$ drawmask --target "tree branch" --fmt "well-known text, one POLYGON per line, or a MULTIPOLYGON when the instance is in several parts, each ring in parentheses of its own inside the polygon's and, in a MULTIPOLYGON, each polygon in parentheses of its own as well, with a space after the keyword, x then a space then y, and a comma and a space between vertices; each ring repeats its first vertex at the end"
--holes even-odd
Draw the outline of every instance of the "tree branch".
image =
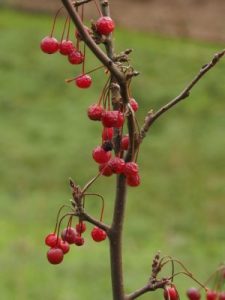
POLYGON ((161 108, 155 113, 152 111, 149 112, 145 119, 145 121, 140 133, 140 142, 143 140, 152 124, 162 115, 177 104, 188 97, 189 97, 190 93, 190 92, 193 88, 205 74, 213 68, 220 60, 224 55, 225 53, 225 49, 217 53, 216 53, 211 61, 207 64, 203 66, 199 72, 195 77, 180 94, 168 103, 161 108))
POLYGON ((82 218, 81 219, 90 223, 102 229, 108 234, 109 230, 110 232, 110 227, 104 223, 92 217, 88 214, 84 212, 80 215, 78 216, 82 218))
POLYGON ((90 2, 94 0, 75 0, 77 1, 73 1, 72 4, 75 6, 73 7, 78 7, 85 4, 90 2))

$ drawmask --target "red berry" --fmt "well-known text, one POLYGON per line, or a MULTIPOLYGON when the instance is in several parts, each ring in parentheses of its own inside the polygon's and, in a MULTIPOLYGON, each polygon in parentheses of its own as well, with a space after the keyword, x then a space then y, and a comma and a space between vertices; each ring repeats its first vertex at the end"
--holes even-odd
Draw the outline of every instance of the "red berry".
POLYGON ((137 111, 139 107, 139 106, 135 99, 134 98, 130 98, 130 101, 129 102, 133 110, 133 111, 137 111))
POLYGON ((127 135, 125 136, 123 136, 121 142, 121 150, 126 151, 124 150, 128 150, 129 146, 129 136, 127 135))
POLYGON ((68 55, 74 50, 74 46, 72 41, 68 40, 64 40, 60 43, 59 48, 59 52, 63 55, 68 55))
POLYGON ((112 169, 111 168, 108 164, 108 163, 104 164, 99 165, 99 171, 102 172, 102 175, 108 177, 112 175, 113 173, 112 169))
POLYGON ((74 49, 69 53, 68 58, 69 62, 72 64, 81 64, 84 60, 84 55, 79 51, 75 49, 74 49))
POLYGON ((113 136, 113 128, 109 128, 105 127, 103 130, 102 135, 102 139, 105 140, 112 140, 113 136))
POLYGON ((201 297, 201 295, 198 289, 193 287, 194 288, 189 288, 186 293, 188 298, 191 300, 199 300, 201 297))
POLYGON ((81 234, 85 232, 86 230, 86 224, 83 222, 79 222, 81 223, 76 224, 76 230, 78 234, 81 234))
POLYGON ((216 300, 217 299, 217 295, 218 295, 216 291, 210 290, 208 290, 206 294, 206 299, 209 300, 216 300))
POLYGON ((175 287, 168 287, 164 289, 164 299, 167 300, 179 300, 179 296, 177 291, 175 287))
POLYGON ((129 162, 125 164, 124 173, 127 176, 137 175, 139 170, 138 169, 138 165, 134 162, 129 162))
POLYGON ((62 231, 61 236, 63 241, 67 241, 69 244, 73 244, 75 240, 77 234, 76 230, 72 227, 68 227, 66 228, 62 231))
POLYGON ((118 174, 123 173, 125 166, 125 161, 122 159, 118 157, 114 157, 116 158, 112 158, 108 163, 108 166, 112 169, 113 173, 114 173, 118 174))
POLYGON ((110 151, 106 151, 100 146, 99 146, 95 148, 92 153, 93 158, 97 163, 102 164, 107 163, 111 157, 111 153, 110 151))
POLYGON ((219 300, 225 300, 225 292, 221 292, 219 295, 219 300))
POLYGON ((47 36, 48 37, 43 38, 40 45, 41 49, 44 53, 51 54, 52 54, 58 51, 59 47, 59 44, 56 38, 47 36))
POLYGON ((70 248, 70 246, 68 242, 61 240, 59 246, 60 250, 61 248, 64 254, 65 254, 69 252, 70 248))
POLYGON ((78 235, 77 235, 75 240, 74 243, 74 244, 78 246, 82 246, 84 243, 84 238, 82 236, 78 235))
POLYGON ((106 232, 98 227, 94 227, 92 231, 91 232, 92 239, 97 242, 100 242, 106 239, 107 235, 106 232))
POLYGON ((47 235, 45 239, 45 243, 46 245, 51 247, 55 247, 55 246, 60 244, 61 239, 58 237, 57 236, 55 233, 50 233, 52 234, 47 235))
POLYGON ((133 187, 139 186, 140 184, 140 178, 139 174, 135 174, 137 175, 128 176, 126 179, 127 185, 133 187))
POLYGON ((64 253, 63 255, 63 250, 59 248, 51 248, 47 253, 47 257, 48 261, 52 264, 58 264, 62 262, 63 261, 64 253))
POLYGON ((102 16, 104 17, 100 17, 97 21, 96 24, 96 28, 99 33, 105 35, 109 35, 112 31, 113 33, 113 31, 115 27, 114 21, 109 17, 105 16, 102 16))
POLYGON ((88 88, 90 87, 92 83, 92 79, 89 75, 85 74, 84 75, 80 75, 80 76, 76 78, 75 82, 78 87, 81 88, 88 88))
POLYGON ((102 122, 104 127, 116 127, 118 128, 122 126, 124 122, 124 117, 122 113, 118 111, 104 111, 102 115, 102 122))
POLYGON ((87 113, 88 113, 88 117, 92 120, 96 121, 100 121, 102 116, 103 111, 104 113, 104 108, 98 104, 91 104, 93 105, 89 106, 87 113))

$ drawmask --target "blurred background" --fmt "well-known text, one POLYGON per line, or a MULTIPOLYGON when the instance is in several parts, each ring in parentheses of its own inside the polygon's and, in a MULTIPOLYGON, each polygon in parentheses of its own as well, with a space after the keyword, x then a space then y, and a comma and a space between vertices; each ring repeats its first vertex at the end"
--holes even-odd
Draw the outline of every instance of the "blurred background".
MULTIPOLYGON (((49 300, 111 299, 109 268, 108 241, 96 245, 90 238, 91 225, 84 236, 86 241, 83 247, 73 247, 60 266, 49 265, 46 258, 45 236, 54 229, 55 219, 59 206, 68 204, 71 197, 68 182, 70 176, 82 186, 96 174, 96 166, 91 157, 91 150, 100 143, 100 125, 86 119, 86 110, 89 105, 96 102, 104 83, 102 71, 93 73, 93 87, 87 90, 78 90, 73 83, 65 84, 64 80, 78 75, 81 68, 69 65, 66 58, 58 54, 45 56, 39 49, 40 40, 50 33, 54 12, 62 5, 57 1, 2 0, 0 8, 0 135, 1 139, 0 154, 0 281, 1 299, 8 300, 44 299, 49 300)), ((141 148, 139 159, 142 181, 141 187, 128 190, 127 215, 124 234, 124 257, 125 285, 128 293, 144 285, 148 277, 152 258, 159 249, 163 255, 170 255, 178 259, 203 283, 224 259, 225 247, 224 235, 225 179, 224 139, 225 121, 225 62, 223 61, 198 84, 190 97, 167 114, 153 126, 141 148)), ((134 49, 132 56, 134 68, 141 72, 132 85, 133 97, 139 102, 140 108, 137 115, 141 125, 147 110, 157 109, 177 95, 214 53, 224 47, 224 1, 190 0, 112 1, 111 13, 117 24, 117 29, 114 35, 117 53, 129 47, 134 49)), ((90 190, 101 193, 106 200, 105 222, 110 223, 113 203, 115 178, 101 178, 90 190)), ((181 274, 175 282, 182 298, 186 289, 196 284, 181 274)), ((87 210, 98 218, 100 208, 99 201, 91 198, 87 202, 87 210)), ((92 3, 85 10, 87 25, 98 16, 92 3)), ((87 52, 87 71, 99 64, 91 54, 87 52)), ((64 20, 62 16, 57 22, 55 36, 60 39, 64 20)), ((144 295, 142 299, 162 299, 162 291, 144 295)), ((169 267, 165 273, 170 274, 169 267)))

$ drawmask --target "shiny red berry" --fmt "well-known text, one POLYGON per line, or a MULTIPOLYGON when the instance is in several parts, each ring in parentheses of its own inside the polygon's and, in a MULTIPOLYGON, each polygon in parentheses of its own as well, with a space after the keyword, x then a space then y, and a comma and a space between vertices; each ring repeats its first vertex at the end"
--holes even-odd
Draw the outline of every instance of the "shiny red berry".
POLYGON ((76 78, 75 82, 76 84, 79 88, 84 88, 82 89, 88 88, 90 87, 92 83, 92 79, 89 75, 85 74, 84 75, 80 75, 80 76, 76 78))
POLYGON ((105 127, 102 132, 102 139, 105 140, 112 140, 113 136, 113 128, 109 128, 105 127))
POLYGON ((75 225, 77 226, 75 227, 78 234, 81 234, 85 232, 86 230, 86 226, 85 222, 81 222, 75 225))
POLYGON ((128 176, 126 177, 126 181, 128 186, 135 187, 140 185, 140 178, 139 174, 135 174, 137 175, 128 176))
POLYGON ((89 106, 87 113, 88 113, 88 116, 91 120, 96 121, 100 121, 102 117, 102 113, 104 112, 104 108, 98 104, 91 104, 93 105, 89 106))
POLYGON ((92 231, 91 232, 92 239, 97 242, 100 242, 106 239, 107 235, 106 232, 98 227, 94 227, 92 231))
POLYGON ((68 227, 66 228, 62 231, 61 236, 63 241, 67 241, 69 244, 73 244, 75 240, 77 234, 76 230, 72 227, 68 227))
POLYGON ((219 300, 225 300, 225 292, 220 292, 219 295, 219 300))
POLYGON ((134 162, 129 162, 125 164, 124 173, 125 175, 129 177, 130 176, 132 176, 138 174, 139 169, 137 164, 134 162))
POLYGON ((79 51, 75 49, 74 49, 69 53, 68 58, 69 62, 72 64, 81 64, 84 60, 84 55, 79 51))
POLYGON ((47 257, 48 261, 52 264, 58 264, 62 262, 64 257, 63 250, 59 248, 51 248, 47 253, 47 257))
POLYGON ((125 161, 122 159, 118 157, 114 157, 116 158, 112 158, 108 163, 108 166, 112 169, 113 173, 119 174, 124 172, 125 165, 125 161))
POLYGON ((121 142, 121 150, 126 151, 124 150, 128 150, 129 146, 129 136, 127 135, 125 136, 123 136, 121 142))
POLYGON ((129 102, 134 112, 135 111, 136 112, 138 110, 139 106, 138 104, 134 98, 130 98, 129 102))
POLYGON ((167 300, 179 300, 179 296, 177 291, 175 287, 168 287, 164 289, 164 299, 167 300))
POLYGON ((70 40, 64 40, 60 43, 59 48, 59 52, 63 55, 69 55, 73 50, 74 52, 74 46, 72 41, 70 40))
POLYGON ((210 290, 209 289, 206 293, 206 299, 209 300, 216 300, 218 295, 216 291, 210 290))
POLYGON ((78 246, 82 246, 84 243, 84 238, 80 235, 76 235, 76 240, 75 238, 74 244, 78 246))
POLYGON ((92 153, 93 158, 97 163, 102 164, 107 163, 111 157, 111 153, 110 151, 106 151, 100 146, 99 146, 95 148, 92 153))
POLYGON ((61 248, 64 254, 65 254, 69 252, 70 248, 70 246, 68 242, 61 240, 59 246, 60 250, 61 248))
POLYGON ((96 28, 98 32, 99 33, 103 35, 109 35, 114 30, 115 26, 114 22, 111 18, 106 16, 103 16, 99 18, 96 23, 96 28))
POLYGON ((189 288, 186 293, 188 298, 191 300, 199 300, 201 297, 201 295, 198 289, 193 287, 191 288, 189 288))
POLYGON ((110 177, 113 173, 113 172, 111 168, 108 164, 108 163, 104 164, 99 165, 99 171, 102 172, 102 175, 108 177, 110 177))
POLYGON ((124 122, 124 117, 122 113, 118 111, 105 111, 102 115, 102 123, 104 127, 116 127, 118 128, 122 126, 124 122))
POLYGON ((48 37, 43 38, 41 42, 40 47, 43 52, 48 54, 52 54, 58 51, 59 47, 59 43, 56 38, 47 36, 48 37))
POLYGON ((56 234, 54 233, 50 233, 52 234, 48 234, 45 239, 45 244, 50 247, 52 247, 56 246, 57 238, 58 238, 56 234))

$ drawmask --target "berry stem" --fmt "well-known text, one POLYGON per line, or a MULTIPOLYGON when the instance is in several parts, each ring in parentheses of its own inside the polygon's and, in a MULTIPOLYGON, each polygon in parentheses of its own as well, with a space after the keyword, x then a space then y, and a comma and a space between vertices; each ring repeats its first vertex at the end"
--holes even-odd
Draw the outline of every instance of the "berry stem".
POLYGON ((72 208, 68 205, 62 205, 58 211, 56 219, 56 222, 55 226, 54 233, 55 234, 57 230, 59 217, 62 210, 66 207, 71 209, 72 208))
MULTIPOLYGON (((98 70, 104 67, 105 66, 98 66, 100 67, 95 67, 97 68, 93 69, 90 71, 83 74, 82 75, 84 75, 86 75, 96 71, 97 70, 98 70)), ((75 77, 70 79, 65 79, 65 82, 68 83, 69 83, 75 80, 79 77, 82 76, 80 75, 79 75, 75 77)))
POLYGON ((102 172, 99 172, 98 174, 85 185, 81 192, 82 194, 83 195, 88 188, 102 175, 102 172))
POLYGON ((59 8, 56 13, 53 21, 52 29, 50 35, 50 37, 52 37, 54 32, 56 21, 59 14, 63 8, 63 6, 59 8))
POLYGON ((86 55, 86 44, 84 43, 83 51, 84 59, 82 63, 82 74, 85 74, 85 69, 86 55))
POLYGON ((61 43, 64 38, 66 28, 68 20, 69 20, 69 17, 67 16, 65 22, 64 23, 63 32, 62 30, 61 41, 60 39, 61 43))
POLYGON ((100 219, 99 219, 101 223, 103 219, 104 210, 105 208, 105 204, 103 196, 99 195, 101 194, 93 193, 86 193, 85 196, 96 196, 100 198, 101 198, 102 202, 102 206, 100 215, 100 219))
POLYGON ((70 32, 71 19, 69 17, 68 23, 68 27, 66 39, 68 41, 69 40, 70 32))
POLYGON ((95 5, 98 12, 100 16, 103 16, 102 11, 101 11, 99 6, 96 0, 94 0, 95 5))

